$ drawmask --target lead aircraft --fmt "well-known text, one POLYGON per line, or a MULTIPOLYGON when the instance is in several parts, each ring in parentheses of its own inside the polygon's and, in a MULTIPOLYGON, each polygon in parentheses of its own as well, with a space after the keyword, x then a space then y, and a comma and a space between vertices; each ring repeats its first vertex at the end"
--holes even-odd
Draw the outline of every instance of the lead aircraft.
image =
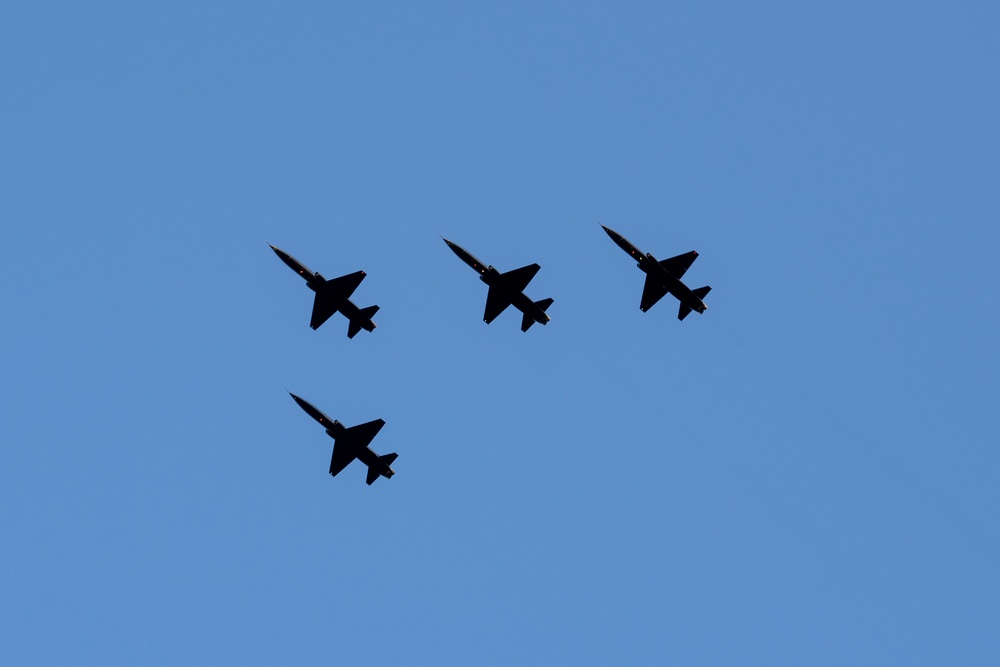
POLYGON ((671 292, 680 302, 678 319, 683 320, 692 310, 701 314, 708 308, 703 300, 711 289, 710 285, 691 290, 680 279, 699 255, 695 250, 658 262, 651 253, 644 254, 621 235, 602 224, 602 227, 615 243, 638 262, 638 266, 646 275, 640 306, 640 310, 645 312, 665 295, 671 292))
POLYGON ((545 312, 554 300, 549 298, 534 302, 524 294, 524 290, 541 267, 536 263, 503 273, 496 270, 492 265, 487 266, 462 247, 442 237, 451 250, 472 268, 480 274, 480 279, 489 286, 483 321, 489 324, 511 304, 523 313, 521 329, 524 333, 536 322, 545 325, 551 319, 545 312))
POLYGON ((362 271, 327 280, 319 273, 310 271, 307 267, 286 252, 269 244, 272 249, 284 263, 306 280, 308 287, 316 293, 310 325, 315 331, 336 312, 341 312, 349 320, 348 337, 352 338, 362 329, 371 332, 377 327, 372 318, 379 309, 377 305, 359 309, 349 298, 367 275, 362 271))

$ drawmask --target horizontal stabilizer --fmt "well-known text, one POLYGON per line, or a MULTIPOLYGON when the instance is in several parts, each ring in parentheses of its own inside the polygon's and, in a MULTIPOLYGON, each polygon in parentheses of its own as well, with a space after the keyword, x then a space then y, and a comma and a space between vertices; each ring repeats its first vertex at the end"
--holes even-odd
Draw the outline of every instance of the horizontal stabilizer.
MULTIPOLYGON (((524 333, 529 329, 536 320, 527 313, 523 313, 521 329, 524 333)), ((549 298, 535 302, 535 304, 544 313, 554 300, 549 298)))
POLYGON ((369 467, 366 482, 369 485, 373 484, 373 483, 381 474, 374 468, 369 467))
POLYGON ((388 467, 395 461, 398 456, 398 453, 392 453, 384 455, 379 457, 388 467))
POLYGON ((359 310, 360 318, 349 321, 348 337, 353 338, 362 328, 372 332, 376 325, 370 320, 379 309, 379 306, 373 305, 359 310), (373 328, 369 329, 367 325, 370 321, 373 328))
MULTIPOLYGON (((711 287, 705 286, 692 290, 692 294, 700 301, 710 292, 711 287)), ((691 307, 682 302, 679 309, 678 319, 683 321, 688 314, 692 311, 691 307)), ((703 303, 699 306, 699 312, 703 312, 705 307, 703 303)))

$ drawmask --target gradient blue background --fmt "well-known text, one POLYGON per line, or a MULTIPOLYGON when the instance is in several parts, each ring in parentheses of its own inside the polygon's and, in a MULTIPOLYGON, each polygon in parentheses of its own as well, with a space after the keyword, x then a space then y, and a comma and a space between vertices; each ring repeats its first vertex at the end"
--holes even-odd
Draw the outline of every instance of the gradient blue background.
POLYGON ((998 489, 1000 170, 1000 11, 993 2, 759 2, 251 3, 4 3, 0 9, 0 223, 3 229, 0 463, 0 651, 6 664, 358 664, 997 665, 1000 661, 998 489), (698 249, 687 283, 713 286, 707 313, 678 323, 673 298, 640 313, 641 273, 599 228, 603 222, 659 258, 698 249), (487 327, 481 320, 486 289, 438 238, 444 234, 503 271, 538 261, 529 296, 554 298, 551 324, 521 334, 514 310, 487 327), (328 277, 367 270, 355 302, 380 305, 377 330, 348 341, 343 317, 310 331, 311 292, 267 248, 273 242, 328 277), (329 478, 330 441, 284 392, 291 389, 347 424, 385 418, 375 450, 399 452, 395 477, 365 487, 361 464, 329 478))

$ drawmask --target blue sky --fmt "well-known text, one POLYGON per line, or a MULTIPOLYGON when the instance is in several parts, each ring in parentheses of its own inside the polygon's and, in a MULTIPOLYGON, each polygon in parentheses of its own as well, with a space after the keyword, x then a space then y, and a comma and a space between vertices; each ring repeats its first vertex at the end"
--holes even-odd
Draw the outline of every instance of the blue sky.
POLYGON ((0 466, 0 644, 10 664, 879 664, 998 664, 997 508, 999 202, 998 10, 989 3, 427 3, 107 3, 11 2, 0 8, 0 211, 7 251, 1 264, 4 465, 0 466), (643 275, 600 229, 602 222, 660 258, 698 249, 687 283, 712 286, 707 313, 679 322, 670 296, 644 315, 638 309, 643 275), (528 295, 554 298, 549 325, 521 334, 515 311, 483 325, 486 286, 440 242, 443 234, 501 270, 540 263, 528 295), (380 305, 377 331, 348 340, 342 317, 309 330, 310 291, 271 253, 272 242, 328 277, 365 269, 355 302, 380 305), (347 424, 384 418, 374 449, 399 452, 395 477, 366 487, 360 463, 329 478, 330 441, 284 392, 293 391, 347 424))

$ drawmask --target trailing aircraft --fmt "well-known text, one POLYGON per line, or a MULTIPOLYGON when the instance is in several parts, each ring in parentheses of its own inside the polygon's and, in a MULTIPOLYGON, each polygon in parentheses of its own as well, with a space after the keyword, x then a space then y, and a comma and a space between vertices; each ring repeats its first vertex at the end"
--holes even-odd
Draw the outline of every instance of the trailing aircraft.
POLYGON ((334 477, 356 458, 369 467, 366 482, 369 486, 381 476, 391 478, 394 473, 390 466, 397 457, 396 452, 379 456, 369 447, 369 443, 373 440, 385 423, 381 418, 376 420, 351 427, 345 427, 338 420, 333 420, 305 400, 289 392, 292 397, 303 410, 326 428, 326 434, 335 440, 329 472, 334 477))

